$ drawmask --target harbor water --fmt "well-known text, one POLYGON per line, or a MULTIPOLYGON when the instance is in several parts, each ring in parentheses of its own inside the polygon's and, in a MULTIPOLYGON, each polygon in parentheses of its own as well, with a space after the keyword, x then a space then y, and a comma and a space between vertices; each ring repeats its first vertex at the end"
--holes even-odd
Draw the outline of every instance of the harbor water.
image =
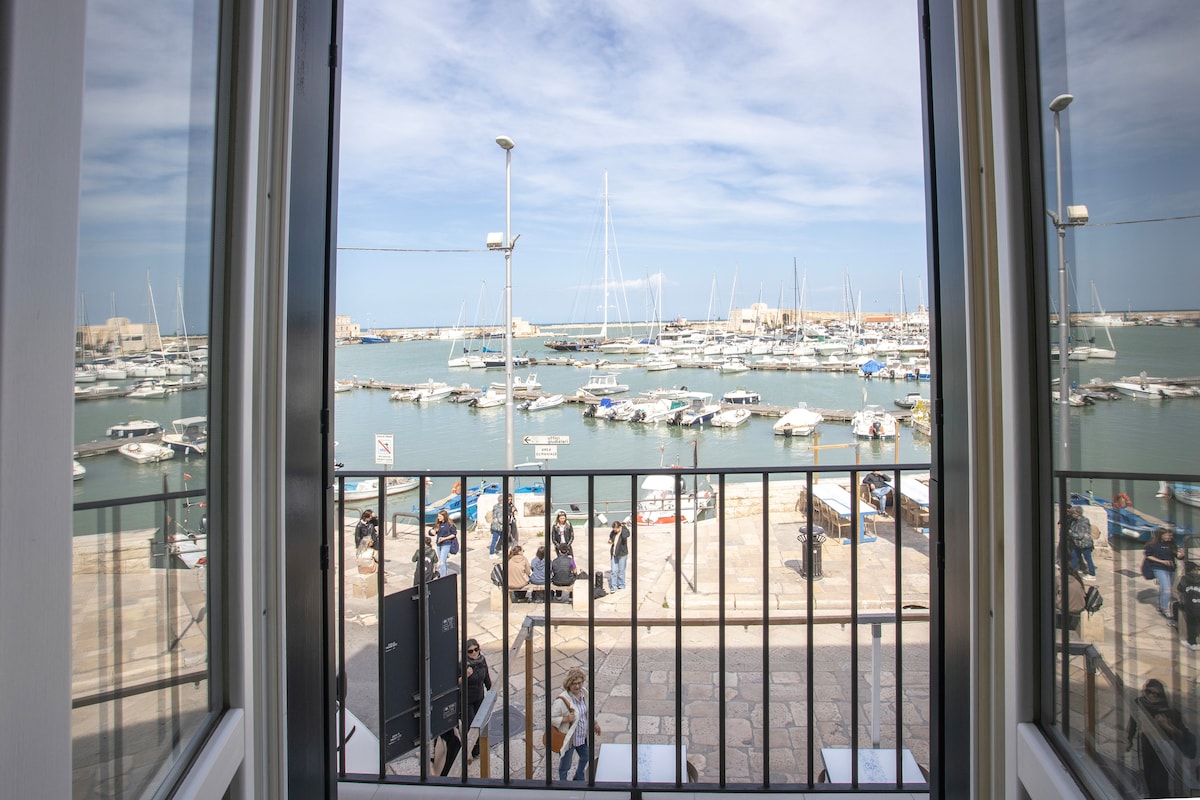
MULTIPOLYGON (((514 408, 515 462, 534 462, 534 447, 520 443, 525 435, 562 435, 570 438, 544 466, 554 469, 648 469, 675 464, 725 466, 881 465, 929 462, 931 441, 904 424, 896 441, 855 440, 847 423, 825 421, 815 437, 788 438, 772 435, 773 418, 756 416, 737 428, 682 428, 665 424, 643 425, 584 418, 581 405, 567 404, 533 413, 514 408)), ((479 410, 444 400, 422 403, 390 400, 385 389, 358 388, 335 394, 335 458, 349 470, 375 470, 375 434, 394 435, 395 472, 409 474, 429 469, 493 470, 504 467, 504 407, 479 410)), ((1200 397, 1162 400, 1123 399, 1070 410, 1075 470, 1195 473, 1194 449, 1200 432, 1200 397)), ((629 398, 656 388, 686 387, 720 396, 740 386, 759 393, 764 404, 853 411, 869 403, 896 411, 895 400, 916 389, 928 398, 930 384, 863 378, 855 372, 757 370, 729 375, 713 369, 682 368, 654 373, 639 368, 615 370, 619 382, 630 385, 629 398)), ((450 350, 461 350, 464 341, 415 341, 336 347, 336 378, 404 385, 435 380, 484 390, 490 382, 504 382, 504 369, 447 368, 450 350)), ((1073 380, 1081 384, 1097 378, 1106 382, 1145 372, 1148 376, 1186 379, 1200 376, 1200 328, 1128 327, 1111 329, 1119 358, 1071 363, 1073 380)), ((204 457, 138 465, 115 453, 84 459, 87 475, 74 486, 74 502, 202 487, 207 483, 204 457)), ((158 400, 115 398, 76 403, 76 443, 104 439, 106 427, 132 419, 153 419, 169 430, 172 419, 205 414, 205 390, 177 393, 158 400)), ((536 374, 544 393, 572 394, 589 380, 591 367, 539 365, 513 371, 516 377, 536 374)), ((561 355, 543 347, 544 338, 517 339, 514 350, 541 359, 561 355)), ((583 352, 574 358, 621 360, 626 356, 583 352)), ((449 492, 449 480, 430 486, 430 498, 449 492)))

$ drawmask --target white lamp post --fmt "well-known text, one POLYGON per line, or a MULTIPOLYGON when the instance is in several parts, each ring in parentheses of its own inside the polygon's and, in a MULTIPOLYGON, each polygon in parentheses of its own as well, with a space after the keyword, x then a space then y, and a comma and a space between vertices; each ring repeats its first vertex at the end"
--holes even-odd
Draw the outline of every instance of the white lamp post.
POLYGON ((511 152, 516 143, 509 137, 504 135, 496 137, 496 142, 506 152, 506 219, 504 245, 506 274, 505 287, 506 324, 505 331, 505 383, 506 387, 505 408, 505 465, 507 470, 513 470, 514 462, 513 360, 512 277, 511 262, 513 243, 511 236, 511 152))
POLYGON ((1068 297, 1068 282, 1065 257, 1065 236, 1067 227, 1083 225, 1088 219, 1087 208, 1081 205, 1068 206, 1065 219, 1063 214, 1060 112, 1067 108, 1075 98, 1069 94, 1061 94, 1054 98, 1049 105, 1054 117, 1057 201, 1056 211, 1049 213, 1056 228, 1058 243, 1059 301, 1059 378, 1060 459, 1059 468, 1064 471, 1070 468, 1070 405, 1070 375, 1069 371, 1070 315, 1068 297))

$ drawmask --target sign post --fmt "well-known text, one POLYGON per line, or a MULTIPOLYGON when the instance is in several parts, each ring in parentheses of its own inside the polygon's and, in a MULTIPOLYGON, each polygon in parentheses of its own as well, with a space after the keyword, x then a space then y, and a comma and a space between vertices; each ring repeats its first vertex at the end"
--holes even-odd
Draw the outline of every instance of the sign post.
POLYGON ((394 464, 394 436, 391 434, 375 434, 375 464, 390 465, 394 464))

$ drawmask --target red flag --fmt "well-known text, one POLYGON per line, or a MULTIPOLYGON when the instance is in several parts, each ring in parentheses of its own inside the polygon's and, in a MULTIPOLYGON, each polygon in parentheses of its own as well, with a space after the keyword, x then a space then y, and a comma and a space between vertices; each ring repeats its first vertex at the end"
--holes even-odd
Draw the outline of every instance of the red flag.
POLYGON ((186 480, 191 480, 192 478, 191 474, 184 473, 183 477, 185 481, 186 480))

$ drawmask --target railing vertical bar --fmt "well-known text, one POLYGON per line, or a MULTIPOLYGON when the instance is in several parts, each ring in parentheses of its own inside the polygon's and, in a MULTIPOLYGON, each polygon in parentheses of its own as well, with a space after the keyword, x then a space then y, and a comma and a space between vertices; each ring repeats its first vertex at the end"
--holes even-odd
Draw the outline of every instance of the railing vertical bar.
POLYGON ((806 582, 806 617, 810 624, 806 625, 806 689, 807 719, 807 782, 810 789, 815 785, 815 768, 816 752, 814 706, 815 701, 814 678, 815 661, 814 654, 814 627, 811 623, 814 613, 814 581, 813 570, 815 546, 814 513, 814 472, 810 470, 805 475, 806 488, 805 497, 806 559, 805 563, 808 580, 806 582))
POLYGON ((1070 665, 1069 642, 1069 599, 1068 584, 1069 579, 1068 536, 1069 517, 1068 512, 1069 499, 1065 475, 1058 478, 1059 506, 1059 540, 1057 549, 1059 560, 1059 609, 1058 609, 1061 652, 1061 726, 1064 737, 1070 738, 1070 724, 1069 669, 1070 665))
MULTIPOLYGON (((178 580, 173 567, 173 559, 168 543, 168 533, 177 518, 178 510, 174 500, 166 500, 163 504, 163 517, 162 527, 164 546, 163 565, 167 595, 165 603, 166 615, 164 630, 166 637, 165 645, 168 655, 167 677, 180 673, 180 661, 178 651, 173 645, 176 641, 178 630, 178 611, 179 601, 178 580)), ((182 727, 178 712, 180 702, 178 685, 174 685, 168 690, 165 702, 168 707, 166 715, 169 720, 170 738, 172 751, 177 748, 182 737, 182 727)), ((164 493, 169 492, 166 475, 164 476, 164 493)))
MULTIPOLYGON (((430 754, 429 750, 431 729, 429 702, 430 681, 428 655, 428 615, 427 601, 428 583, 424 567, 425 549, 427 545, 426 519, 427 487, 425 480, 420 480, 418 490, 417 520, 418 528, 418 547, 422 557, 419 561, 418 622, 418 652, 420 701, 418 705, 418 713, 420 720, 420 756, 418 768, 421 781, 426 782, 429 777, 430 754)), ((383 752, 385 745, 385 737, 381 736, 381 776, 383 769, 383 752)), ((381 714, 380 732, 384 730, 381 714)))
MULTIPOLYGON (((107 785, 110 778, 109 768, 115 757, 111 747, 111 739, 105 729, 109 712, 108 703, 99 703, 97 709, 97 738, 101 750, 98 768, 98 780, 101 785, 107 785)), ((96 593, 99 598, 105 596, 106 575, 103 567, 106 543, 112 539, 103 535, 106 525, 104 516, 109 509, 98 508, 96 512, 96 528, 97 534, 95 538, 97 566, 96 573, 96 593)), ((97 624, 96 637, 99 645, 97 659, 101 675, 113 674, 114 670, 108 660, 108 655, 112 647, 109 614, 102 610, 97 615, 97 624)), ((119 507, 114 507, 110 510, 114 516, 119 512, 119 507)), ((111 613, 120 607, 113 603, 111 613)))
MULTIPOLYGON (((543 668, 545 688, 544 695, 544 724, 545 784, 550 787, 553 776, 553 761, 550 732, 552 703, 557 694, 552 685, 551 661, 552 645, 551 639, 552 625, 552 604, 551 600, 552 586, 550 581, 551 563, 554 556, 551 541, 547 537, 546 544, 546 555, 544 568, 545 576, 545 585, 543 595, 544 621, 543 668)), ((548 508, 549 497, 545 504, 548 508)), ((527 712, 532 715, 532 708, 527 712)), ((506 518, 508 514, 506 506, 506 518)))
MULTIPOLYGON (((674 668, 675 756, 675 787, 682 785, 682 767, 679 756, 682 731, 682 699, 684 684, 682 677, 683 665, 682 653, 683 645, 682 610, 683 561, 682 550, 682 520, 683 516, 682 493, 683 475, 677 475, 674 484, 675 493, 674 536, 674 550, 675 572, 674 581, 675 651, 674 668)), ((699 514, 699 497, 694 495, 692 515, 699 514)))
MULTIPOLYGON (((891 493, 894 522, 894 578, 895 614, 894 631, 895 642, 894 649, 894 663, 896 731, 896 763, 897 789, 904 785, 902 753, 905 747, 903 728, 903 655, 902 616, 901 611, 904 605, 902 593, 903 586, 902 547, 901 471, 897 469, 893 475, 893 488, 891 493)), ((875 686, 875 692, 881 691, 881 687, 875 686)))
MULTIPOLYGON (((379 743, 379 778, 382 779, 386 772, 385 735, 387 701, 385 652, 387 623, 385 603, 385 566, 386 560, 385 545, 386 509, 384 505, 386 493, 386 477, 380 477, 378 481, 377 502, 380 510, 376 520, 375 551, 377 559, 375 575, 377 618, 376 638, 377 642, 378 696, 379 743)), ((356 554, 356 572, 359 561, 356 554)))
MULTIPOLYGON (((470 728, 467 671, 466 641, 468 637, 466 611, 468 607, 467 586, 467 533, 470 526, 467 477, 464 473, 460 479, 460 517, 458 534, 459 552, 459 607, 460 611, 459 636, 459 710, 461 737, 459 757, 461 768, 461 782, 465 785, 469 780, 468 768, 470 755, 469 732, 470 728)), ((479 513, 479 506, 484 500, 483 488, 487 481, 481 481, 480 491, 476 498, 476 519, 479 513)), ((501 482, 502 499, 506 501, 509 477, 505 475, 501 482)), ((502 563, 507 564, 507 540, 502 555, 502 563)))
MULTIPOLYGON (((506 492, 500 498, 502 542, 501 547, 501 557, 503 578, 502 625, 502 637, 503 642, 501 672, 503 681, 502 694, 504 698, 504 706, 502 720, 503 737, 502 750, 503 775, 502 782, 506 785, 511 784, 511 737, 509 701, 510 697, 510 674, 509 639, 510 623, 509 560, 507 553, 507 542, 511 533, 508 529, 509 517, 506 492)), ((552 487, 551 476, 544 476, 544 496, 548 505, 552 487)), ((477 527, 480 512, 477 507, 477 527)), ((496 522, 494 512, 492 524, 496 522)))
POLYGON ((859 655, 859 646, 858 642, 859 628, 858 616, 859 608, 858 590, 859 582, 859 569, 858 560, 860 539, 865 532, 862 528, 863 522, 860 513, 860 500, 858 487, 858 470, 852 469, 850 473, 851 540, 850 589, 850 625, 851 725, 851 767, 852 785, 855 789, 859 788, 859 655))
POLYGON ((771 589, 770 560, 773 549, 770 545, 769 511, 770 493, 769 482, 770 474, 765 472, 761 475, 762 506, 761 551, 762 587, 762 654, 763 666, 762 695, 763 709, 762 724, 763 746, 763 789, 770 789, 771 708, 770 703, 771 664, 770 657, 770 599, 771 589))
POLYGON ((638 477, 636 472, 630 475, 629 496, 632 510, 631 515, 632 532, 630 558, 633 567, 630 581, 631 587, 631 708, 633 712, 631 716, 631 783, 635 788, 639 782, 637 753, 639 738, 638 715, 636 711, 639 707, 638 699, 639 689, 638 643, 637 610, 639 564, 638 557, 639 541, 637 503, 638 477))
MULTIPOLYGON (((119 540, 119 533, 122 529, 120 509, 114 510, 111 543, 111 569, 113 584, 112 600, 114 609, 112 630, 113 634, 113 688, 115 693, 119 693, 123 684, 124 642, 122 618, 121 610, 124 606, 121 578, 119 540)), ((121 765, 124 760, 124 740, 123 701, 118 699, 113 705, 113 776, 115 780, 115 796, 124 796, 126 777, 121 765)))
POLYGON ((717 699, 718 719, 719 764, 719 786, 724 789, 727 784, 727 711, 726 703, 727 689, 727 641, 725 625, 726 614, 726 476, 722 472, 718 479, 718 539, 719 543, 718 552, 719 565, 718 574, 718 616, 719 620, 718 637, 719 694, 717 699))
MULTIPOLYGON (((587 783, 589 787, 595 786, 595 771, 597 762, 598 750, 595 734, 595 723, 598 713, 595 700, 595 608, 593 587, 596 580, 596 574, 594 553, 595 547, 595 515, 590 512, 587 520, 588 560, 588 574, 590 583, 585 588, 588 604, 588 707, 590 711, 589 727, 587 734, 589 741, 589 761, 587 773, 587 783)), ((587 495, 587 508, 592 512, 594 508, 594 481, 589 477, 587 495)), ((545 503, 547 514, 549 514, 549 503, 545 503)), ((549 530, 549 519, 547 515, 547 530, 549 530)))
MULTIPOLYGON (((336 571, 338 591, 337 604, 337 621, 338 663, 337 670, 338 692, 338 713, 337 717, 338 735, 338 775, 344 777, 346 773, 345 720, 347 693, 345 653, 345 614, 346 610, 345 587, 345 565, 343 561, 345 538, 344 510, 345 476, 339 476, 336 481, 336 494, 335 509, 343 509, 337 515, 335 528, 338 548, 333 556, 336 571)), ((378 737, 382 748, 383 736, 378 737)), ((381 734, 383 729, 381 723, 380 728, 381 734)))

